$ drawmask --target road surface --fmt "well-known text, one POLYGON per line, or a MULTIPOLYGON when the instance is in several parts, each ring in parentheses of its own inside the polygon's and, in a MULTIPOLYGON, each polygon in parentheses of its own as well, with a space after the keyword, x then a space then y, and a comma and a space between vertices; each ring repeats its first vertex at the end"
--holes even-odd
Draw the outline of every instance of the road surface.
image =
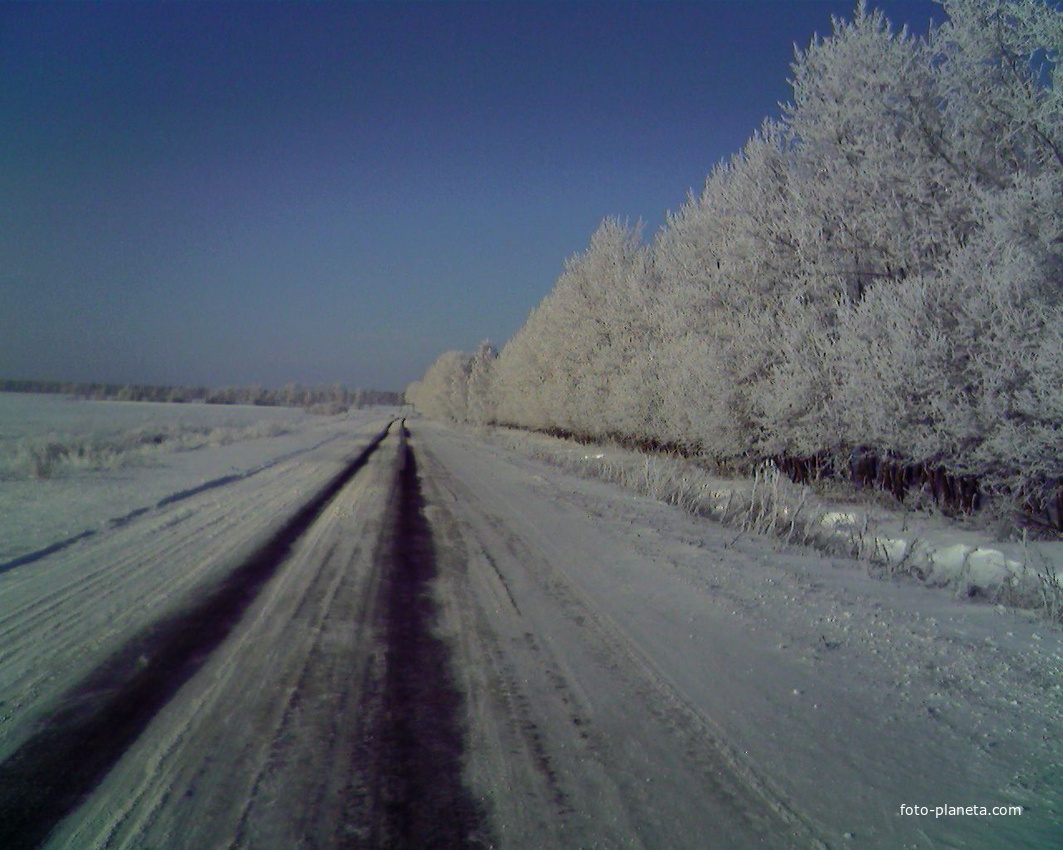
POLYGON ((1043 624, 918 588, 870 581, 855 565, 779 548, 773 540, 745 536, 604 485, 577 479, 467 433, 417 420, 377 424, 254 476, 140 515, 123 526, 0 576, 0 848, 23 848, 512 848, 1051 847, 1063 828, 1059 634, 1043 624), (933 817, 903 814, 901 806, 1023 806, 1023 815, 933 817))

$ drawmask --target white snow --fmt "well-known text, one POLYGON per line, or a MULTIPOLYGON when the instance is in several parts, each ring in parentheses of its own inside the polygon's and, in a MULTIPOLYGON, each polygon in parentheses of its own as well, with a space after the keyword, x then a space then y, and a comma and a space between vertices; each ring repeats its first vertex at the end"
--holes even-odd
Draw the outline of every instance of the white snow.
MULTIPOLYGON (((786 846, 910 847, 1044 848, 1063 827, 1063 642, 1059 629, 1037 614, 971 603, 954 589, 872 577, 864 563, 711 521, 601 481, 578 478, 556 468, 565 452, 586 470, 588 448, 532 434, 473 431, 417 421, 413 426, 453 479, 443 489, 454 494, 449 508, 486 548, 524 616, 524 628, 544 637, 524 673, 534 679, 533 665, 556 664, 581 686, 567 697, 588 729, 597 728, 617 750, 658 746, 663 764, 643 765, 645 783, 669 790, 651 798, 663 823, 683 809, 689 764, 645 738, 694 730, 778 813, 805 833, 786 846), (903 817, 900 805, 1023 805, 1022 817, 968 818, 903 817), (617 716, 607 693, 612 674, 643 682, 633 692, 654 694, 648 704, 634 698, 617 716), (530 590, 562 598, 571 619, 556 618, 530 590), (604 644, 597 654, 607 673, 577 648, 597 634, 604 644)), ((936 548, 951 570, 979 563, 973 544, 968 550, 936 548)), ((590 758, 557 728, 558 751, 590 758)), ((696 838, 659 827, 681 846, 698 846, 696 838)), ((630 455, 603 448, 603 459, 617 465, 630 455)), ((604 802, 595 816, 613 816, 604 802)))
POLYGON ((226 476, 246 476, 283 457, 302 451, 349 431, 353 424, 383 418, 378 411, 355 411, 341 416, 321 416, 293 408, 78 400, 59 396, 0 393, 0 566, 85 532, 99 532, 131 512, 153 508, 159 501, 226 476), (29 440, 51 440, 67 444, 97 440, 120 441, 146 429, 165 429, 176 436, 160 445, 129 451, 104 469, 60 465, 52 476, 38 480, 14 466, 14 459, 29 440))
MULTIPOLYGON (((769 476, 753 484, 701 478, 690 469, 607 447, 590 448, 529 434, 474 431, 415 420, 409 423, 439 564, 440 634, 451 646, 467 710, 469 783, 489 806, 496 847, 704 847, 710 834, 735 847, 768 835, 762 846, 1033 848, 1051 846, 1063 824, 1063 635, 1039 613, 970 602, 968 587, 1014 555, 979 533, 858 504, 823 504, 769 476), (891 559, 924 558, 950 581, 889 581, 887 566, 801 546, 817 527, 872 558, 876 539, 891 559), (1022 816, 907 817, 901 806, 1022 806, 1022 816), (632 487, 587 478, 591 467, 632 487)), ((317 828, 347 787, 326 766, 352 734, 353 678, 336 660, 356 645, 372 659, 364 624, 390 484, 393 449, 381 453, 308 534, 287 566, 205 668, 166 707, 83 807, 60 826, 51 846, 73 846, 74 836, 114 834, 113 847, 141 848, 165 839, 194 850, 213 837, 262 833, 261 848, 294 847, 302 822, 317 828), (328 673, 316 689, 299 690, 322 671, 328 673), (329 786, 335 793, 288 792, 329 786)), ((308 418, 291 434, 158 457, 155 465, 0 484, 39 487, 44 505, 66 519, 32 544, 38 547, 87 527, 91 492, 108 494, 94 519, 97 535, 56 555, 0 574, 0 754, 14 751, 52 704, 135 632, 220 576, 323 484, 386 416, 378 412, 337 419, 308 418), (161 498, 233 471, 244 477, 185 501, 157 507, 161 498), (144 505, 150 510, 122 526, 108 522, 144 505)))

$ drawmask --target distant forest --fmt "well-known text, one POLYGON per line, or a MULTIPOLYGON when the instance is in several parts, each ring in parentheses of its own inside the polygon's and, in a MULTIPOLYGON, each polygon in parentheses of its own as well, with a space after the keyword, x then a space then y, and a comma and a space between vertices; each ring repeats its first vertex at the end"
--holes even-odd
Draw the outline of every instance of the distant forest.
POLYGON ((861 3, 851 20, 835 19, 832 33, 797 52, 792 68, 793 96, 778 120, 766 120, 739 153, 712 169, 700 194, 693 193, 648 243, 638 227, 607 218, 502 351, 445 352, 405 396, 423 414, 476 423, 493 423, 671 449, 720 468, 745 471, 770 461, 797 480, 834 475, 904 496, 919 492, 948 511, 971 512, 987 499, 1063 531, 1063 11, 1041 0, 942 0, 947 20, 920 38, 861 3))
POLYGON ((403 403, 403 393, 365 389, 349 389, 339 384, 324 386, 304 386, 289 384, 277 389, 269 389, 258 386, 210 388, 202 386, 160 386, 132 384, 86 383, 5 379, 0 379, 0 392, 59 394, 94 400, 213 404, 300 407, 317 412, 338 413, 351 409, 379 405, 398 405, 403 403))

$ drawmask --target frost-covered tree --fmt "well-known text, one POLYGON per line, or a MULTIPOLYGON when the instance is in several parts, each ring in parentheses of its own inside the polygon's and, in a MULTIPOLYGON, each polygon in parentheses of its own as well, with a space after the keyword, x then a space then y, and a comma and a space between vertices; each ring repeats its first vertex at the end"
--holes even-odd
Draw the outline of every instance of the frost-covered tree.
POLYGON ((832 33, 795 54, 792 98, 779 121, 766 121, 737 155, 713 169, 699 195, 689 197, 647 249, 637 229, 607 219, 498 357, 445 354, 411 393, 452 417, 678 444, 722 460, 841 451, 867 446, 905 463, 939 464, 1025 498, 1052 490, 1063 478, 1063 107, 1057 62, 1063 49, 1063 13, 1040 0, 942 0, 949 20, 920 40, 860 2, 851 20, 834 20, 832 33))
POLYGON ((1063 266, 1063 184, 1045 176, 1016 182, 1008 193, 986 192, 982 213, 987 224, 933 273, 912 278, 893 288, 875 287, 862 302, 845 309, 838 349, 851 366, 844 372, 838 400, 845 414, 848 441, 878 446, 912 461, 942 463, 955 472, 981 476, 985 484, 1021 494, 1037 491, 1063 476, 1063 346, 1063 300, 1060 289, 1063 266), (1044 223, 1054 221, 1054 234, 1044 223))
POLYGON ((502 349, 492 369, 492 381, 498 421, 502 424, 544 430, 564 428, 554 398, 553 388, 557 382, 552 355, 548 341, 551 316, 549 295, 531 312, 525 323, 502 349))
POLYGON ((1022 369, 1017 352, 1037 347, 1045 325, 1033 317, 1051 311, 1055 298, 1043 286, 1059 259, 1051 245, 1063 195, 1042 181, 1059 169, 1058 149, 1063 120, 1051 81, 1060 47, 1061 14, 1040 3, 997 0, 955 0, 945 4, 951 20, 924 42, 892 31, 883 16, 860 5, 852 22, 835 20, 834 33, 798 54, 794 67, 794 100, 784 113, 790 168, 788 222, 799 263, 777 321, 780 355, 752 390, 761 450, 802 454, 844 442, 868 443, 872 434, 883 449, 915 461, 945 461, 956 471, 987 472, 1002 465, 987 452, 1008 442, 993 438, 1012 403, 993 387, 1013 387, 1022 369), (1028 179, 1042 179, 1040 202, 1031 200, 1028 179), (856 340, 872 341, 876 348, 860 351, 856 340))
POLYGON ((448 351, 439 356, 428 369, 420 382, 415 382, 406 389, 406 400, 414 406, 417 411, 431 417, 461 421, 468 421, 468 383, 472 356, 458 351, 448 351))
POLYGON ((509 421, 598 435, 617 429, 617 422, 640 402, 629 383, 621 380, 635 351, 646 344, 649 333, 640 309, 649 292, 646 248, 642 243, 639 229, 608 218, 598 227, 585 251, 569 259, 553 290, 534 311, 524 328, 502 351, 496 372, 500 413, 509 421))
POLYGON ((428 369, 422 379, 411 383, 405 390, 405 401, 413 405, 418 412, 431 417, 478 424, 488 424, 495 421, 495 407, 491 372, 497 353, 489 341, 483 341, 474 353, 450 351, 439 356, 428 369))
POLYGON ((492 368, 499 353, 489 341, 485 339, 471 356, 468 368, 468 381, 466 418, 470 422, 482 425, 491 424, 496 421, 496 404, 492 376, 492 368))
POLYGON ((653 246, 655 267, 660 277, 661 324, 672 367, 667 377, 665 416, 667 432, 686 431, 682 441, 720 459, 747 455, 758 437, 749 393, 756 380, 764 376, 778 355, 775 317, 779 303, 786 297, 799 265, 787 219, 790 167, 781 126, 767 121, 739 154, 712 171, 700 196, 691 198, 670 219, 653 246))
POLYGON ((567 386, 573 391, 568 403, 570 415, 578 430, 591 434, 614 433, 637 434, 645 414, 643 376, 632 382, 635 352, 652 346, 653 331, 648 310, 653 294, 653 286, 648 267, 648 251, 641 238, 641 225, 628 226, 615 219, 606 219, 592 237, 588 249, 570 261, 555 288, 556 305, 568 319, 577 319, 568 326, 565 347, 573 355, 565 361, 570 379, 567 386))
POLYGON ((797 53, 793 67, 793 101, 784 108, 782 141, 787 172, 785 202, 778 207, 792 259, 769 309, 743 333, 773 337, 776 348, 763 370, 751 376, 750 405, 755 424, 753 446, 760 453, 806 455, 837 447, 846 414, 836 399, 839 381, 852 365, 838 358, 839 308, 860 301, 871 287, 888 287, 929 269, 963 241, 974 226, 971 200, 946 163, 934 154, 926 134, 940 125, 930 49, 903 29, 896 33, 881 12, 869 11, 862 1, 851 20, 834 19, 832 34, 797 53))
POLYGON ((986 208, 987 226, 981 236, 957 262, 956 278, 969 280, 980 273, 987 285, 963 304, 964 310, 988 324, 989 332, 974 361, 981 392, 975 413, 986 434, 971 459, 972 466, 1016 493, 1034 492, 1051 482, 1063 483, 1063 324, 1063 174, 1054 169, 1034 178, 1014 180, 1006 192, 991 194, 993 209, 986 208))
POLYGON ((405 404, 409 404, 417 408, 419 403, 423 404, 423 384, 420 380, 409 383, 403 392, 403 400, 405 404))
POLYGON ((860 3, 852 20, 834 19, 832 36, 814 40, 806 50, 798 52, 793 67, 793 101, 783 110, 787 139, 792 155, 791 195, 788 213, 804 276, 801 295, 819 300, 858 299, 866 287, 881 281, 898 280, 931 268, 936 259, 956 247, 973 225, 970 203, 961 185, 966 182, 933 148, 943 129, 932 52, 926 42, 912 37, 905 28, 895 33, 883 14, 860 3))
POLYGON ((971 335, 981 332, 969 369, 975 391, 969 400, 977 434, 977 446, 964 462, 993 482, 1022 495, 1063 483, 1063 441, 1061 437, 1061 311, 1063 307, 1063 92, 1060 62, 1063 57, 1063 12, 1056 6, 1033 0, 947 0, 944 5, 949 17, 933 41, 941 59, 938 68, 951 159, 978 180, 980 229, 941 273, 958 291, 959 317, 971 335))
POLYGON ((942 0, 948 19, 933 35, 932 46, 935 53, 935 76, 945 121, 937 143, 958 174, 1001 189, 1015 173, 1063 169, 1063 89, 1059 61, 1063 51, 1063 15, 1057 5, 1037 0, 942 0))

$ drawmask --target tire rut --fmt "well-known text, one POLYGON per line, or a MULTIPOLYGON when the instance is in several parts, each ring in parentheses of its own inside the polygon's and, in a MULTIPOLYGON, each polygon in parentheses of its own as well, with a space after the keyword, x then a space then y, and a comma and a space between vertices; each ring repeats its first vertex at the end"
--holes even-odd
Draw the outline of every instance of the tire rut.
POLYGON ((431 530, 426 518, 416 459, 403 422, 400 455, 390 514, 393 520, 383 545, 379 633, 385 645, 382 676, 367 699, 372 716, 364 743, 369 781, 368 814, 368 847, 396 850, 411 848, 477 848, 491 846, 486 836, 486 816, 463 782, 464 741, 462 698, 452 678, 448 646, 433 633, 439 612, 431 590, 437 571, 431 530))

